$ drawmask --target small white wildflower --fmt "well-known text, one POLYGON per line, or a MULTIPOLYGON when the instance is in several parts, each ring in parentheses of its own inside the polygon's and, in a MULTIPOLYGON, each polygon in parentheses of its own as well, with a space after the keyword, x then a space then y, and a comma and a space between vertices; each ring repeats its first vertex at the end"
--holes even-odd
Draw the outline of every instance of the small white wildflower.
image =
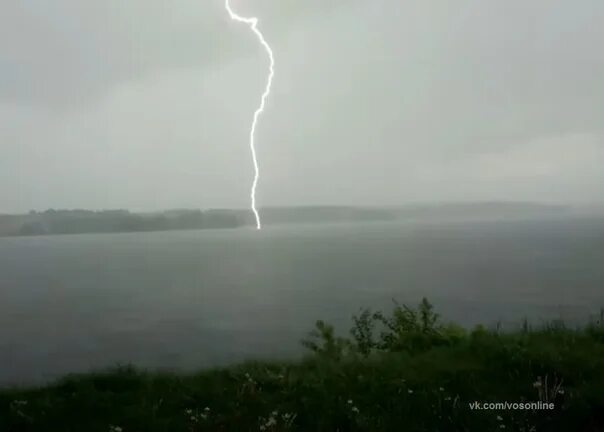
POLYGON ((500 425, 499 426, 500 429, 504 429, 507 427, 503 424, 502 424, 500 425))
POLYGON ((185 412, 187 415, 191 415, 192 413, 192 409, 186 409, 185 412))
POLYGON ((266 426, 264 425, 260 425, 260 431, 264 431, 266 428, 266 426))
POLYGON ((408 392, 409 394, 413 394, 413 390, 411 389, 409 389, 408 392))
POLYGON ((359 413, 359 409, 355 406, 353 406, 352 409, 353 412, 358 414, 359 413))
POLYGON ((348 404, 352 404, 353 402, 350 398, 347 402, 348 404))
POLYGON ((440 387, 439 390, 440 392, 444 392, 444 388, 442 387, 440 387))
POLYGON ((502 417, 498 415, 497 417, 496 417, 498 421, 503 421, 503 418, 502 417))
POLYGON ((210 410, 210 408, 206 406, 204 409, 205 412, 209 412, 210 410))
POLYGON ((275 425, 277 423, 275 418, 271 417, 270 417, 267 422, 266 425, 267 427, 271 427, 275 425))
POLYGON ((200 414, 200 418, 203 420, 206 420, 208 418, 207 414, 202 414, 204 413, 200 414))
POLYGON ((542 387, 542 381, 541 377, 537 377, 537 380, 533 383, 533 387, 538 388, 542 387))
POLYGON ((452 399, 450 398, 452 397, 449 396, 445 397, 446 402, 447 401, 450 401, 452 399))
POLYGON ((564 389, 559 389, 558 392, 558 394, 564 395, 565 393, 564 389))
POLYGON ((275 410, 273 411, 272 411, 271 415, 274 417, 278 416, 278 412, 279 411, 275 410))

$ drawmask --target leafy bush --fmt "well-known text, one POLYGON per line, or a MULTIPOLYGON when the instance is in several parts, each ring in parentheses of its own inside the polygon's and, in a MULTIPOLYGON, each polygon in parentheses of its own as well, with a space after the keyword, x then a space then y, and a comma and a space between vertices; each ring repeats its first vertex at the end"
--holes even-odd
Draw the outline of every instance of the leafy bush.
POLYGON ((353 341, 352 345, 357 353, 358 353, 365 357, 369 356, 374 349, 377 348, 377 344, 374 338, 375 326, 376 322, 373 315, 369 309, 361 309, 360 315, 352 317, 354 325, 350 331, 353 341))
POLYGON ((320 356, 336 360, 342 358, 349 343, 348 341, 343 338, 335 336, 334 327, 319 319, 315 324, 315 328, 309 334, 307 339, 302 340, 302 345, 309 349, 320 356))
POLYGON ((401 352, 419 352, 424 351, 434 346, 458 343, 466 336, 465 330, 459 326, 451 324, 443 324, 439 322, 440 317, 434 310, 434 306, 424 297, 416 308, 394 302, 395 306, 390 315, 379 312, 372 313, 370 309, 361 309, 359 314, 352 317, 353 325, 350 331, 351 340, 338 338, 334 336, 332 327, 321 321, 317 322, 317 328, 310 333, 310 339, 303 341, 303 345, 315 352, 327 354, 331 357, 339 358, 344 355, 347 348, 352 353, 367 357, 374 351, 401 352), (322 345, 317 345, 317 340, 322 341, 322 345), (378 328, 380 335, 375 335, 378 328))

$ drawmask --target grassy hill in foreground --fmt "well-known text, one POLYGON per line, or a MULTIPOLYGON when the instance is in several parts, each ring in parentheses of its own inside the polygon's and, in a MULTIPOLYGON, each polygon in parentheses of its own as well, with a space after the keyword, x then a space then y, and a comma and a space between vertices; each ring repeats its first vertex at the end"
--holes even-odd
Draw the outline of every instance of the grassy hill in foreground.
POLYGON ((442 324, 429 303, 424 301, 417 309, 397 305, 390 316, 364 310, 355 318, 349 339, 337 337, 329 325, 320 321, 304 343, 313 354, 299 362, 257 362, 185 375, 148 372, 125 368, 94 374, 73 376, 42 388, 0 390, 0 431, 104 431, 392 431, 604 431, 604 328, 599 320, 582 329, 569 329, 559 322, 534 330, 526 324, 516 332, 503 333, 479 327, 469 332, 454 325, 442 324), (521 402, 554 403, 554 410, 473 410, 469 404, 476 402, 521 402))

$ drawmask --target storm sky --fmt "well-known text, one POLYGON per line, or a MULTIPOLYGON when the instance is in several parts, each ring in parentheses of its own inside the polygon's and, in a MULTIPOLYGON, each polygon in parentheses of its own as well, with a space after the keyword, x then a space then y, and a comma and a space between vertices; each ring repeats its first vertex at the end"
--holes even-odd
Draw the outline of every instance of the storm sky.
MULTIPOLYGON (((261 174, 257 197, 260 206, 321 204, 392 205, 421 202, 499 200, 588 203, 604 201, 604 4, 601 0, 271 0, 232 0, 233 8, 242 15, 256 15, 277 59, 273 91, 258 129, 257 144, 261 174)), ((155 210, 169 208, 247 208, 253 171, 248 145, 249 126, 264 85, 269 59, 247 26, 230 21, 221 0, 5 0, 0 6, 0 213, 62 208, 155 210)))

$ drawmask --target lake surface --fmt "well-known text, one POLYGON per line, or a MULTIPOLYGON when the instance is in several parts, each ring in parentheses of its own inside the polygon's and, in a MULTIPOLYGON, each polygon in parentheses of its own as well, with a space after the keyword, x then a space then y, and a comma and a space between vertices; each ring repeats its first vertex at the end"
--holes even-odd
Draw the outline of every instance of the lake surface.
POLYGON ((302 353, 299 341, 319 318, 347 329, 352 314, 362 306, 390 308, 392 299, 414 303, 426 295, 446 318, 466 324, 518 323, 527 316, 536 323, 543 319, 563 318, 572 321, 583 321, 604 306, 604 221, 577 219, 565 220, 433 224, 409 223, 369 223, 361 224, 270 227, 260 232, 244 229, 14 238, 0 238, 0 384, 41 382, 69 373, 128 363, 144 367, 186 370, 231 363, 252 357, 287 357, 302 353))

